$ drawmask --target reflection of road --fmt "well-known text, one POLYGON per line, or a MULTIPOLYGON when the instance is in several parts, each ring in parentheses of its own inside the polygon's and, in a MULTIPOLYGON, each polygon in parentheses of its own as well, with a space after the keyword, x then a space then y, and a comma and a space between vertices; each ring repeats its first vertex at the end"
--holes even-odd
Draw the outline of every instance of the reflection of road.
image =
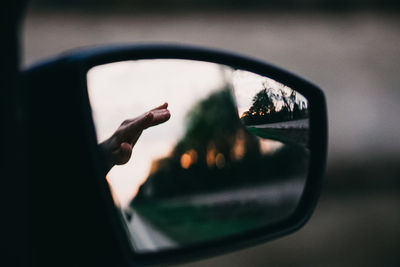
POLYGON ((167 202, 172 205, 182 203, 196 205, 216 205, 221 204, 255 202, 271 205, 278 205, 284 202, 290 202, 295 204, 300 200, 304 185, 304 179, 293 179, 283 182, 279 182, 262 185, 243 188, 233 189, 211 193, 204 193, 183 198, 176 198, 167 202))
POLYGON ((156 229, 141 216, 139 214, 132 210, 132 218, 128 225, 128 226, 133 238, 132 238, 134 245, 135 249, 139 251, 153 251, 158 250, 164 248, 168 248, 175 247, 176 243, 156 229))
POLYGON ((250 125, 247 127, 262 128, 281 129, 308 129, 309 127, 309 119, 299 119, 301 120, 296 120, 288 121, 273 123, 258 125, 250 125))
MULTIPOLYGON (((201 225, 204 221, 205 225, 215 222, 226 223, 233 225, 248 215, 248 219, 253 220, 255 227, 264 226, 275 221, 281 220, 291 214, 297 205, 302 193, 304 185, 304 179, 293 178, 288 180, 250 187, 233 189, 210 193, 193 194, 189 196, 162 200, 162 205, 171 210, 184 208, 188 208, 194 211, 206 214, 204 218, 201 218, 196 227, 201 225), (255 212, 259 218, 254 218, 255 212)), ((142 252, 160 250, 173 248, 179 245, 168 237, 160 230, 154 227, 147 218, 142 216, 131 208, 132 219, 128 226, 131 233, 135 249, 142 252)), ((172 218, 177 224, 181 223, 182 217, 172 218)), ((195 234, 193 234, 193 243, 201 239, 195 234)), ((193 215, 190 211, 184 217, 193 215)), ((187 223, 186 218, 183 222, 187 223)))
POLYGON ((276 140, 285 143, 300 145, 304 147, 308 147, 309 131, 309 119, 302 119, 298 120, 282 122, 250 126, 246 126, 249 130, 253 134, 264 139, 276 140))

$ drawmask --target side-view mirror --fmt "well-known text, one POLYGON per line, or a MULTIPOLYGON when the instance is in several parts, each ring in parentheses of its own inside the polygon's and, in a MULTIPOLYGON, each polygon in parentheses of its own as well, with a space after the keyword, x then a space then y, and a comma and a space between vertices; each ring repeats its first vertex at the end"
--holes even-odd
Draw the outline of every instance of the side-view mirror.
MULTIPOLYGON (((86 146, 84 154, 88 157, 86 173, 96 177, 70 184, 65 193, 73 194, 72 190, 79 190, 80 201, 95 195, 99 201, 97 209, 102 209, 113 223, 108 224, 109 232, 114 233, 129 261, 140 263, 162 263, 168 260, 181 260, 216 254, 264 242, 290 233, 300 228, 310 217, 316 205, 321 187, 326 158, 327 140, 327 116, 323 92, 314 85, 288 72, 257 60, 225 52, 186 46, 160 45, 140 45, 85 49, 64 55, 53 61, 41 64, 25 71, 27 86, 41 87, 41 91, 32 93, 31 107, 38 105, 43 96, 53 95, 55 81, 64 89, 57 104, 48 104, 61 109, 59 113, 67 121, 63 134, 77 137, 81 146, 86 146), (110 165, 107 153, 100 147, 118 129, 132 122, 134 118, 167 101, 169 117, 156 126, 143 131, 147 126, 131 134, 129 161, 117 166, 110 165), (73 103, 74 111, 62 109, 73 103), (69 129, 75 123, 80 132, 69 129), (42 80, 45 74, 51 82, 42 80)), ((32 115, 28 130, 38 137, 37 125, 45 125, 44 117, 32 115)), ((167 104, 162 104, 162 110, 167 109, 167 104)), ((47 138, 56 138, 49 134, 47 138)))

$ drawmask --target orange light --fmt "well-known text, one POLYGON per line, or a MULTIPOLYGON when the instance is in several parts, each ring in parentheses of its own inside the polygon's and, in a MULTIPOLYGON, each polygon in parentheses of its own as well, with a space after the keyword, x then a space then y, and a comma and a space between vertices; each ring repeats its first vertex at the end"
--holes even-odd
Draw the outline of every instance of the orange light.
POLYGON ((215 156, 216 152, 215 145, 212 143, 211 142, 208 146, 206 158, 207 166, 211 168, 212 167, 215 165, 215 156))
POLYGON ((245 134, 243 130, 238 130, 236 134, 235 142, 231 151, 231 159, 235 161, 239 161, 240 160, 244 157, 246 150, 245 134))
POLYGON ((187 169, 190 167, 191 163, 191 158, 189 154, 188 153, 184 153, 184 155, 183 153, 180 159, 180 163, 182 168, 187 169))
POLYGON ((182 155, 180 159, 180 163, 182 168, 187 169, 193 164, 196 163, 197 159, 197 154, 196 150, 192 149, 182 154, 182 155))

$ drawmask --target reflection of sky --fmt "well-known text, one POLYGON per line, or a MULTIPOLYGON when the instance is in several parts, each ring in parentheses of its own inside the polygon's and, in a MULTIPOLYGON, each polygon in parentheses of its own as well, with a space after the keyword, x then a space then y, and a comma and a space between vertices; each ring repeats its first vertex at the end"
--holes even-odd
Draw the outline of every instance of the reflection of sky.
POLYGON ((131 160, 123 166, 115 166, 107 176, 122 205, 126 204, 147 176, 152 161, 157 158, 167 156, 175 144, 184 135, 184 117, 187 112, 198 100, 203 99, 213 91, 222 87, 225 83, 225 78, 223 74, 229 74, 227 70, 222 71, 221 67, 215 64, 202 62, 177 60, 141 60, 140 62, 130 61, 116 63, 99 66, 90 70, 87 76, 89 94, 99 142, 103 141, 109 137, 125 119, 135 117, 165 102, 169 102, 169 109, 171 113, 171 119, 164 124, 145 130, 138 142, 134 148, 131 160))

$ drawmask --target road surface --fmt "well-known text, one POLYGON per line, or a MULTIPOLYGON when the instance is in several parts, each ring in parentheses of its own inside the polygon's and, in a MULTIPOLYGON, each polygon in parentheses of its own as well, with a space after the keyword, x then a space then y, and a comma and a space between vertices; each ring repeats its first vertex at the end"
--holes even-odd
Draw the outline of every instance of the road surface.
POLYGON ((130 232, 134 245, 135 250, 139 252, 143 252, 156 251, 165 248, 172 248, 178 246, 175 242, 155 228, 143 217, 133 210, 131 210, 132 218, 130 222, 128 222, 128 228, 130 232))

